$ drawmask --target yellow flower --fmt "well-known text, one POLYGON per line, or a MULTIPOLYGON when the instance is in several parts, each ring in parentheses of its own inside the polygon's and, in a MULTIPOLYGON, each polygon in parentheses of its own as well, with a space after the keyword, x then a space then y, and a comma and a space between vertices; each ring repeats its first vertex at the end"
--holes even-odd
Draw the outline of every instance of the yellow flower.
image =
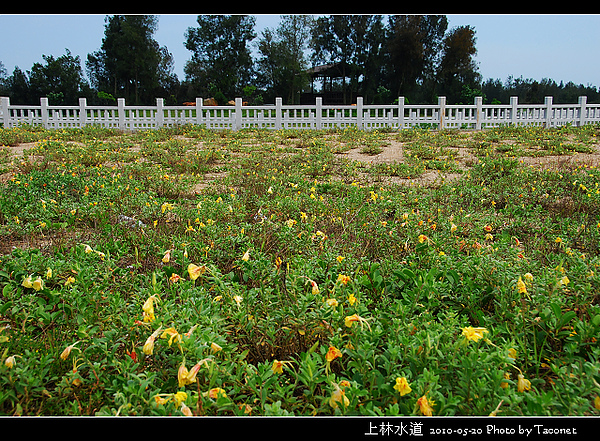
POLYGON ((162 262, 164 263, 168 263, 170 260, 170 254, 171 250, 167 250, 164 254, 163 259, 162 257, 162 262))
POLYGON ((555 242, 556 243, 560 244, 561 242, 562 244, 562 239, 560 237, 556 237, 555 242))
POLYGON ((486 225, 484 228, 485 231, 489 233, 490 232, 492 231, 492 227, 490 225, 486 225))
POLYGON ((493 235, 489 233, 488 232, 485 236, 486 241, 487 240, 491 240, 489 241, 493 240, 493 235))
POLYGON ((475 328, 468 326, 470 327, 462 328, 462 335, 464 335, 467 339, 468 340, 477 341, 482 338, 483 338, 483 334, 488 332, 486 328, 478 327, 479 328, 475 328))
POLYGON ((333 298, 330 298, 326 300, 327 305, 331 307, 336 307, 338 306, 338 302, 337 300, 333 298))
POLYGON ((14 355, 6 358, 4 363, 7 368, 12 369, 14 366, 16 362, 16 359, 14 355))
POLYGON ((249 250, 247 250, 244 254, 242 258, 243 261, 248 261, 250 259, 249 250))
POLYGON ((243 297, 239 295, 235 295, 234 297, 233 295, 233 299, 236 303, 238 307, 239 307, 242 301, 243 301, 243 297))
MULTIPOLYGON (((500 387, 504 389, 509 387, 509 386, 508 382, 503 381, 500 383, 500 387)), ((506 372, 504 375, 504 379, 506 380, 510 380, 510 376, 511 376, 509 372, 506 372)))
POLYGON ((169 346, 171 346, 174 340, 178 343, 182 342, 182 338, 180 334, 172 327, 171 327, 164 330, 161 336, 161 338, 169 338, 169 343, 168 341, 169 346))
POLYGON ((143 321, 146 322, 151 322, 155 320, 153 301, 157 299, 155 295, 151 295, 145 302, 142 307, 143 313, 143 321))
POLYGON ((345 257, 341 256, 337 256, 336 259, 338 262, 339 263, 343 262, 341 261, 344 260, 345 257))
POLYGON ((450 230, 453 234, 457 229, 457 226, 453 223, 451 223, 451 227, 450 230))
POLYGON ((600 410, 600 396, 596 395, 596 396, 594 400, 594 407, 599 410, 600 410))
POLYGON ((404 377, 398 377, 397 376, 396 381, 394 388, 396 390, 400 393, 400 396, 403 396, 411 392, 412 390, 409 385, 406 378, 404 377))
POLYGON ((174 205, 166 202, 161 205, 161 213, 165 214, 165 211, 170 210, 172 210, 174 207, 174 205))
POLYGON ((513 361, 516 360, 517 356, 517 352, 516 349, 513 348, 509 348, 508 351, 509 359, 510 357, 513 361))
POLYGON ((152 355, 154 347, 155 340, 158 336, 162 328, 160 326, 156 331, 151 334, 146 341, 143 347, 143 351, 145 355, 152 355))
POLYGON ((66 360, 70 354, 75 345, 79 343, 80 342, 77 342, 73 344, 66 347, 60 355, 60 357, 62 360, 66 360))
POLYGON ((559 284, 565 286, 569 284, 570 282, 569 278, 565 275, 566 276, 563 276, 559 282, 559 284))
POLYGON ((523 392, 526 390, 530 390, 531 386, 531 384, 529 380, 525 379, 523 375, 522 374, 518 374, 518 378, 517 387, 518 392, 523 392))
POLYGON ((435 405, 434 401, 433 400, 429 401, 428 400, 426 396, 422 396, 417 400, 417 404, 419 405, 421 413, 426 416, 432 416, 433 414, 433 405, 435 405))
POLYGON ((222 347, 218 344, 214 342, 212 342, 211 345, 211 350, 216 353, 217 352, 222 350, 222 347))
POLYGON ((356 314, 353 314, 353 315, 345 317, 345 326, 348 327, 352 327, 353 322, 359 322, 361 325, 361 329, 365 323, 370 330, 370 327, 367 321, 363 318, 356 314))
POLYGON ((519 294, 523 294, 527 293, 527 289, 526 286, 521 277, 520 276, 517 282, 517 289, 519 294))
POLYGON ((347 407, 350 405, 350 401, 346 396, 344 391, 335 383, 333 383, 335 390, 332 394, 330 400, 329 398, 329 403, 332 408, 337 408, 339 403, 343 405, 343 407, 347 407))
POLYGON ((173 401, 177 407, 186 400, 188 396, 186 392, 180 391, 172 395, 173 401))
POLYGON ((327 362, 330 362, 337 358, 342 357, 342 354, 340 350, 335 347, 331 346, 330 346, 327 353, 326 354, 326 358, 327 362))
POLYGON ((33 286, 32 280, 32 276, 29 276, 23 280, 22 285, 23 287, 28 288, 32 288, 33 286))
POLYGON ((351 307, 352 306, 356 303, 357 300, 353 293, 350 293, 348 297, 348 301, 351 307))
POLYGON ((46 277, 47 278, 49 279, 52 278, 53 273, 51 268, 47 268, 46 277))
POLYGON ((167 403, 168 401, 168 400, 159 395, 155 395, 154 398, 155 402, 159 405, 163 405, 167 403))
POLYGON ((183 387, 191 382, 188 381, 188 374, 189 372, 184 363, 181 363, 180 368, 179 366, 177 377, 178 379, 178 383, 179 387, 183 387))
POLYGON ((418 239, 419 243, 423 243, 424 242, 428 239, 425 235, 422 234, 418 236, 418 239))
POLYGON ((312 294, 315 295, 319 294, 319 288, 316 282, 310 279, 309 278, 310 285, 311 283, 312 290, 312 294))
POLYGON ((191 280, 194 281, 199 277, 206 271, 206 267, 204 265, 200 266, 190 263, 187 270, 191 280))
POLYGON ((302 222, 303 221, 305 221, 308 217, 306 213, 304 212, 300 212, 302 222))
POLYGON ((72 285, 74 282, 75 284, 75 278, 71 276, 69 276, 66 281, 65 284, 65 286, 72 285))
POLYGON ((533 276, 532 274, 528 272, 529 273, 524 274, 524 277, 527 283, 532 283, 533 281, 533 276))
POLYGON ((281 374, 283 371, 283 367, 284 363, 283 362, 278 360, 274 360, 272 366, 272 370, 274 374, 281 374))
POLYGON ((337 280, 339 282, 343 284, 344 285, 348 285, 346 284, 350 281, 350 277, 346 275, 340 274, 339 273, 337 280))

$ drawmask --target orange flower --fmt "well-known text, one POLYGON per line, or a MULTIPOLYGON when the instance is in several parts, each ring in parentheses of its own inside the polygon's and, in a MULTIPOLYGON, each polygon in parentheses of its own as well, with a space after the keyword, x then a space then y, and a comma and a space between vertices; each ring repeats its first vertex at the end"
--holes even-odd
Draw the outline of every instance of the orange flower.
POLYGON ((218 399, 216 398, 222 397, 227 398, 226 393, 224 389, 217 387, 209 390, 206 394, 207 394, 209 398, 214 399, 218 399))
POLYGON ((348 285, 346 284, 350 281, 350 277, 346 275, 340 274, 339 273, 337 280, 337 281, 342 283, 344 285, 348 285))
POLYGON ((435 405, 434 400, 428 401, 427 396, 423 396, 417 400, 417 404, 419 405, 421 413, 426 416, 432 416, 433 414, 433 405, 435 405))
POLYGON ((329 364, 332 361, 337 358, 342 357, 342 354, 340 350, 335 347, 331 346, 330 346, 327 353, 326 354, 326 359, 329 364))

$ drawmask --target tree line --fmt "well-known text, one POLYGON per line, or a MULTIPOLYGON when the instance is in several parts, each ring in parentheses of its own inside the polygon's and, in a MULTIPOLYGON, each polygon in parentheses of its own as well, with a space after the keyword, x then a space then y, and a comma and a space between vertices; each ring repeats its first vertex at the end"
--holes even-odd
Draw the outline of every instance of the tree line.
POLYGON ((97 51, 88 54, 84 62, 68 50, 62 56, 42 55, 43 63, 34 63, 30 70, 24 71, 17 66, 9 76, 0 60, 0 95, 10 97, 12 103, 38 105, 40 96, 47 96, 51 105, 73 105, 83 96, 92 104, 111 104, 121 97, 129 104, 152 105, 161 96, 169 106, 212 96, 221 105, 236 97, 241 97, 252 104, 273 103, 276 97, 282 97, 285 103, 298 103, 303 93, 315 91, 315 79, 310 76, 309 68, 321 65, 339 65, 343 73, 343 80, 317 81, 317 90, 326 88, 339 93, 348 104, 361 95, 366 103, 390 104, 400 96, 413 103, 435 103, 438 96, 446 96, 448 103, 471 104, 475 96, 482 96, 485 103, 508 103, 510 96, 518 96, 521 103, 540 103, 547 96, 553 96, 556 103, 574 103, 580 95, 586 95, 590 103, 600 102, 600 96, 596 86, 557 83, 550 79, 537 80, 509 77, 503 83, 499 78, 483 80, 476 62, 476 31, 471 25, 449 28, 447 16, 441 15, 333 15, 316 17, 306 15, 283 15, 276 29, 267 28, 257 35, 255 17, 248 15, 198 15, 196 27, 188 27, 184 34, 184 45, 192 54, 185 64, 183 81, 173 73, 174 59, 167 47, 159 45, 153 37, 158 28, 158 17, 153 15, 112 15, 105 18, 104 36, 97 51))

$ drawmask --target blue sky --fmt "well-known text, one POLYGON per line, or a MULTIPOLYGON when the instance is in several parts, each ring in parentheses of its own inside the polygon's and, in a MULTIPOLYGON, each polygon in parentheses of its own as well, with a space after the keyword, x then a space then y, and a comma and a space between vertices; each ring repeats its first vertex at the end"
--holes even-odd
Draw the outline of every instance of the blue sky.
MULTIPOLYGON (((456 15, 448 14, 449 26, 472 25, 476 31, 479 70, 484 79, 492 78, 504 81, 509 76, 537 79, 550 78, 558 82, 572 81, 577 84, 600 86, 600 15, 456 15)), ((0 15, 0 28, 4 37, 0 46, 0 58, 10 76, 16 65, 23 70, 30 70, 34 62, 42 62, 42 54, 58 57, 68 48, 73 55, 79 55, 84 65, 87 54, 99 49, 104 33, 104 15, 0 15)), ((180 80, 184 80, 183 67, 192 54, 184 47, 184 33, 187 28, 196 26, 196 15, 159 15, 159 28, 154 37, 161 46, 166 46, 174 56, 176 73, 180 80)), ((257 23, 256 30, 258 35, 265 27, 276 28, 279 21, 279 14, 267 15, 256 15, 257 23)))

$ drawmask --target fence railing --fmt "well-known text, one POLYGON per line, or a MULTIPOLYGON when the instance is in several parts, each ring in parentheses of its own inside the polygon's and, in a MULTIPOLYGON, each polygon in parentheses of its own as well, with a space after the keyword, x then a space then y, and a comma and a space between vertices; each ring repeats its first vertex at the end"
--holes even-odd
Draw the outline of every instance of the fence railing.
POLYGON ((318 96, 314 105, 282 105, 282 98, 276 98, 275 105, 244 106, 241 98, 236 98, 235 105, 218 106, 204 105, 202 98, 196 98, 195 105, 175 106, 165 106, 162 98, 157 98, 155 106, 127 106, 124 99, 118 98, 116 106, 88 106, 85 98, 80 98, 78 106, 50 106, 47 98, 40 98, 40 106, 26 105, 12 105, 8 97, 0 97, 0 121, 6 129, 22 124, 41 125, 46 128, 82 127, 86 125, 95 125, 131 131, 189 124, 205 125, 208 129, 223 129, 238 130, 247 128, 268 129, 321 129, 353 127, 366 130, 387 128, 398 129, 415 127, 473 129, 477 130, 505 125, 532 125, 552 127, 568 124, 577 126, 600 123, 600 104, 587 104, 587 96, 580 96, 577 104, 554 104, 552 97, 546 97, 544 104, 518 104, 518 97, 511 97, 509 104, 483 104, 482 97, 476 97, 472 105, 459 104, 447 105, 445 97, 439 97, 437 105, 421 105, 405 104, 404 97, 399 97, 397 105, 365 105, 361 96, 353 105, 324 105, 318 96))

